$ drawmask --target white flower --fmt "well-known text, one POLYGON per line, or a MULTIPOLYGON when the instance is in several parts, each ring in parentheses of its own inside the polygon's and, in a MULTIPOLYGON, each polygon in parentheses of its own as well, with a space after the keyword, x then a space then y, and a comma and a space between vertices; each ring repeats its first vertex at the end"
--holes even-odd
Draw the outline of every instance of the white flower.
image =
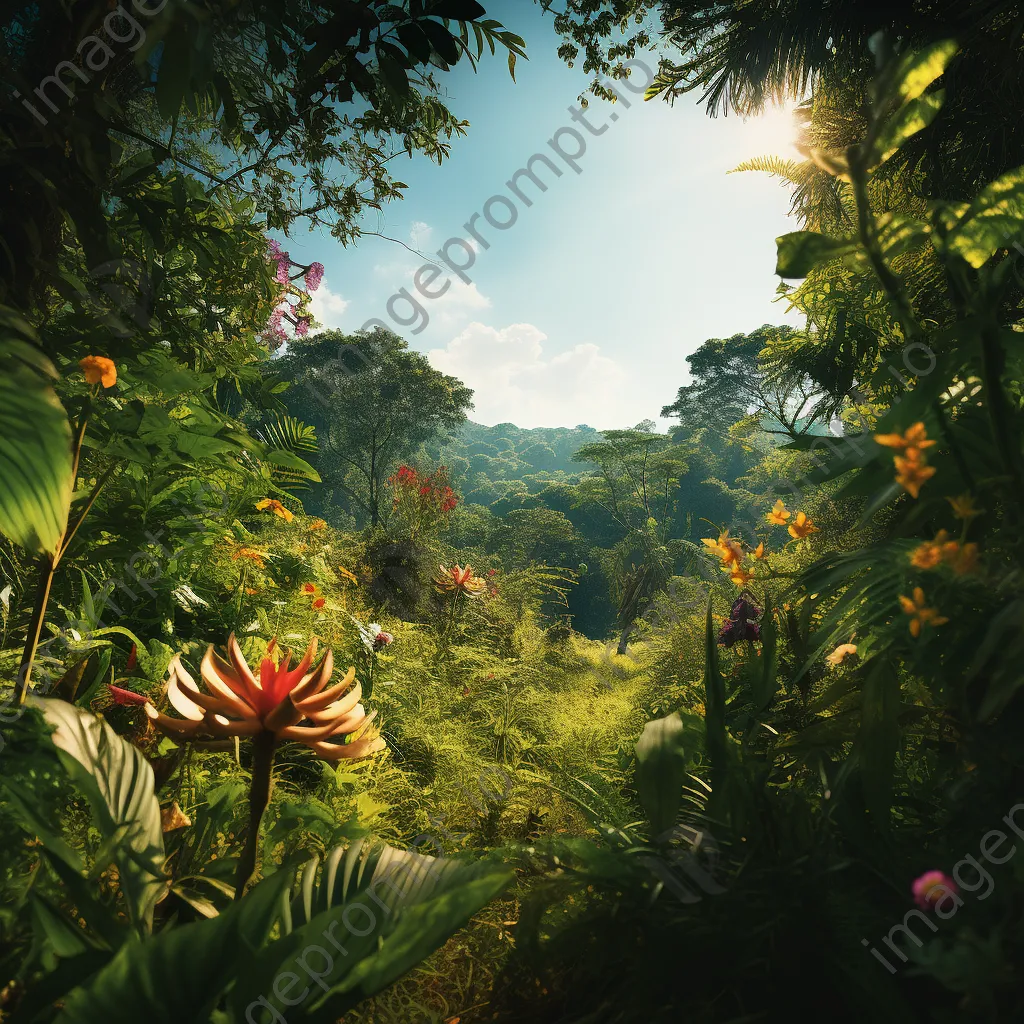
POLYGON ((182 584, 174 589, 171 594, 172 598, 186 611, 194 611, 202 607, 209 607, 208 602, 195 593, 187 584, 182 584))

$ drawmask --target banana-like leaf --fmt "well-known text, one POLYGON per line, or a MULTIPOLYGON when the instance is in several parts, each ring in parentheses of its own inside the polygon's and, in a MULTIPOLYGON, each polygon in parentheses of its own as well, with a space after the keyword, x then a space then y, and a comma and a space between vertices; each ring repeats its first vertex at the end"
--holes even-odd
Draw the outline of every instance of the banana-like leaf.
POLYGON ((290 863, 254 887, 246 896, 216 917, 177 927, 171 926, 148 940, 127 942, 101 970, 68 997, 54 1024, 140 1024, 177 1024, 209 1021, 211 1011, 266 939, 280 915, 282 897, 294 878, 295 863, 290 863))
POLYGON ((444 858, 433 858, 387 846, 369 848, 360 840, 347 849, 334 849, 327 857, 317 881, 317 861, 311 861, 300 875, 296 896, 287 904, 281 939, 262 950, 236 983, 229 1005, 234 1021, 276 1009, 292 1024, 331 1024, 352 1007, 395 981, 441 945, 476 912, 505 889, 512 877, 510 871, 492 864, 460 862, 444 858), (296 1006, 297 985, 283 986, 291 974, 308 990, 296 1006))
POLYGON ((33 553, 54 554, 66 527, 72 494, 72 434, 67 415, 51 384, 58 374, 49 360, 32 344, 33 330, 7 307, 0 307, 0 481, 0 531, 15 543, 33 553))
POLYGON ((32 704, 40 709, 46 722, 56 728, 51 738, 68 772, 88 798, 101 834, 107 840, 113 840, 120 832, 120 841, 113 845, 112 858, 118 865, 121 886, 133 923, 141 932, 151 930, 154 906, 167 886, 163 868, 165 857, 159 804, 155 795, 153 772, 141 751, 115 733, 104 720, 86 710, 56 699, 32 698, 32 704))

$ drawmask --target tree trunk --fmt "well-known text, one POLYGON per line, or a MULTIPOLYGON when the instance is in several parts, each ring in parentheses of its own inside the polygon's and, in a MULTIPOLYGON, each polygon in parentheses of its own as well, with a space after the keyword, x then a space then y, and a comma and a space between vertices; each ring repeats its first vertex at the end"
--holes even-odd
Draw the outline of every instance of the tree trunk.
POLYGON ((632 631, 632 623, 623 629, 621 633, 616 652, 619 655, 625 655, 627 652, 628 641, 632 631))

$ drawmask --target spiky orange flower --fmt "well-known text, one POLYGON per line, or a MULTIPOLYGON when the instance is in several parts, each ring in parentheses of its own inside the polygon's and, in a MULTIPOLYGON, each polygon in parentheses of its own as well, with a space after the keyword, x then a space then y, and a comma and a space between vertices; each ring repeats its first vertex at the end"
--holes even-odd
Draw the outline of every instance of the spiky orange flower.
POLYGON ((797 513, 793 522, 789 524, 788 529, 789 534, 794 538, 801 539, 808 537, 815 532, 819 532, 819 528, 815 526, 813 522, 803 511, 797 513))
POLYGON ((146 705, 146 713, 157 728, 176 740, 256 736, 270 732, 278 741, 291 740, 305 744, 326 760, 361 758, 385 748, 385 742, 368 728, 376 712, 367 715, 360 701, 362 690, 352 667, 336 686, 328 686, 334 667, 332 651, 328 650, 317 667, 312 667, 317 648, 316 638, 311 641, 299 663, 292 669, 290 652, 286 650, 279 662, 273 658, 274 640, 261 664, 259 680, 248 666, 233 633, 227 643, 227 660, 219 655, 211 644, 202 662, 201 675, 208 692, 202 691, 176 655, 170 662, 166 684, 168 701, 183 718, 175 718, 158 711, 150 701, 146 705))
POLYGON ((255 507, 259 510, 264 511, 270 511, 287 522, 291 522, 294 518, 294 514, 282 504, 279 500, 275 499, 265 498, 258 502, 255 507))
POLYGON ((434 584, 441 593, 462 593, 469 597, 477 597, 482 595, 487 586, 486 582, 473 574, 472 567, 468 564, 463 568, 456 564, 450 569, 440 564, 438 573, 434 576, 434 584))
POLYGON ((89 355, 79 360, 79 365, 83 372, 86 382, 90 384, 100 383, 105 388, 113 387, 117 379, 117 372, 115 363, 109 357, 89 355))
POLYGON ((912 598, 899 594, 899 600, 902 611, 911 618, 909 625, 910 634, 914 637, 919 637, 924 625, 938 626, 949 622, 948 618, 940 615, 938 609, 927 606, 925 596, 922 587, 914 587, 912 598))
POLYGON ((776 501, 771 511, 766 516, 768 522, 773 525, 785 526, 792 513, 785 508, 784 502, 780 499, 776 501))

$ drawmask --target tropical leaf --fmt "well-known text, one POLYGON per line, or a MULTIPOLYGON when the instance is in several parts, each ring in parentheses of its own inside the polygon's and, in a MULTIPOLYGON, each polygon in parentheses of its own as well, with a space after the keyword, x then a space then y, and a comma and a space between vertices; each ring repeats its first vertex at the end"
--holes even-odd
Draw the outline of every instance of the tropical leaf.
POLYGON ((56 699, 32 697, 32 704, 40 710, 46 722, 55 728, 51 738, 68 772, 88 798, 102 836, 111 843, 111 856, 118 866, 121 887, 133 922, 141 932, 151 930, 154 906, 167 887, 163 867, 165 857, 159 805, 154 792, 153 772, 141 751, 117 735, 104 720, 86 710, 56 699))
POLYGON ((666 717, 648 722, 635 746, 636 758, 635 784, 642 804, 650 822, 652 837, 660 836, 674 825, 680 807, 683 785, 686 778, 688 762, 692 754, 693 737, 689 735, 678 712, 666 717))
POLYGON ((370 848, 358 841, 349 848, 329 852, 317 882, 317 862, 308 863, 298 880, 298 892, 288 904, 282 925, 282 938, 262 951, 239 978, 229 1004, 238 1021, 255 1005, 281 1009, 290 1021, 332 1024, 340 1015, 399 978, 439 946, 509 884, 512 873, 500 866, 427 857, 388 846, 370 848), (280 970, 297 963, 317 984, 298 1007, 282 999, 269 983, 280 970))
POLYGON ((51 385, 58 375, 51 362, 34 346, 34 332, 16 313, 0 306, 0 481, 0 532, 31 553, 54 554, 65 531, 72 494, 72 434, 67 414, 51 385))

